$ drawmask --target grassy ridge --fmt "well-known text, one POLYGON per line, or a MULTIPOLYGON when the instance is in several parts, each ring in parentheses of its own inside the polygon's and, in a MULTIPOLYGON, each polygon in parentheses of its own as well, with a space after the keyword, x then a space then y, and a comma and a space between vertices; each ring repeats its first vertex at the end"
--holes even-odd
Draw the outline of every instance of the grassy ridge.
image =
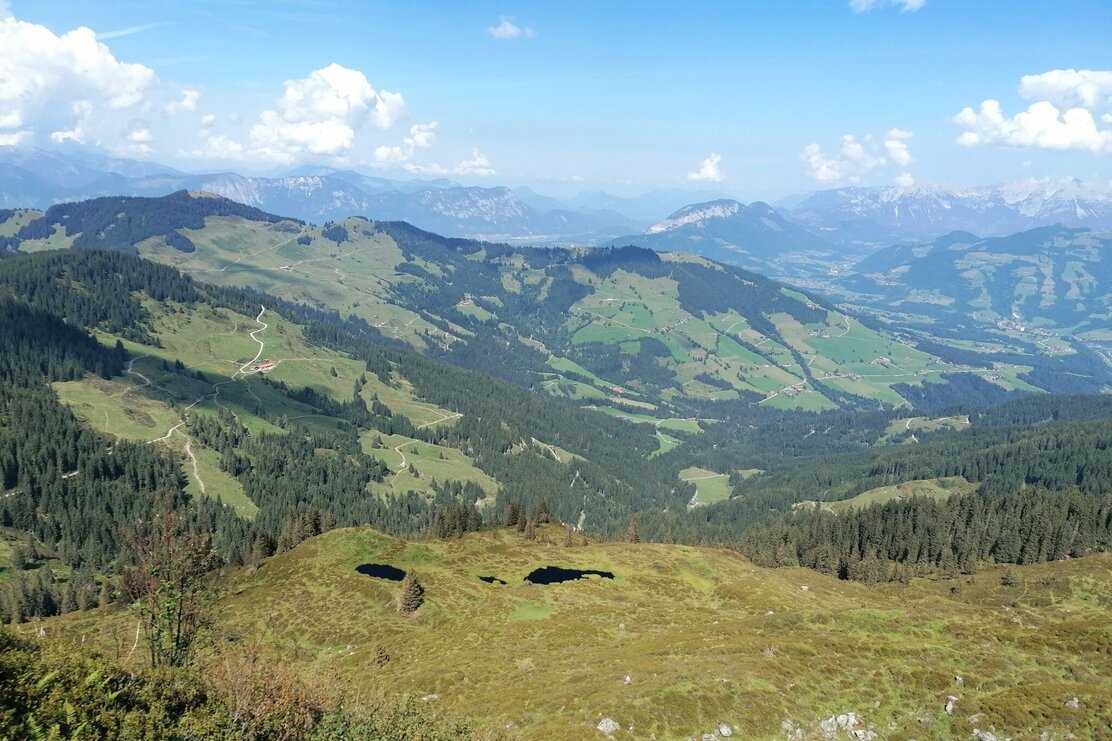
MULTIPOLYGON (((1017 586, 1001 585, 1002 567, 952 581, 913 580, 911 584, 870 588, 799 569, 761 570, 731 551, 658 545, 594 544, 569 548, 529 541, 507 529, 470 535, 460 540, 407 543, 364 529, 329 532, 267 562, 257 573, 232 573, 218 607, 217 635, 255 636, 307 673, 332 672, 355 689, 383 689, 430 697, 447 711, 506 728, 525 739, 591 737, 600 718, 613 717, 635 737, 684 738, 728 722, 739 738, 782 739, 781 723, 789 720, 810 737, 824 717, 854 711, 882 738, 966 739, 976 727, 1005 736, 1036 737, 1041 732, 1095 739, 1112 711, 1112 681, 1107 670, 1112 641, 1112 557, 1100 556, 1015 569, 1017 586), (399 617, 390 604, 397 585, 355 573, 361 563, 386 563, 418 573, 427 590, 427 601, 414 618, 399 617), (549 564, 614 572, 614 581, 594 578, 547 587, 523 582, 530 569, 549 564), (959 697, 953 717, 942 711, 949 694, 959 697), (477 577, 491 575, 506 580, 506 586, 484 584, 477 577), (377 668, 372 659, 380 647, 391 659, 377 668), (1081 710, 1065 705, 1077 696, 1081 710)), ((117 619, 88 612, 55 621, 53 630, 72 636, 106 636, 117 619)), ((562 540, 561 529, 542 528, 542 539, 562 540)))

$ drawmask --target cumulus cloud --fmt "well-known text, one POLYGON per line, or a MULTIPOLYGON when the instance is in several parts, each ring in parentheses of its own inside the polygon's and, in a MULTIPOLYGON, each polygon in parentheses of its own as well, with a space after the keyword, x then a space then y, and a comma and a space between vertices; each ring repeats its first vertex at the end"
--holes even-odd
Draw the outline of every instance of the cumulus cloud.
POLYGON ((896 185, 902 188, 911 188, 915 183, 913 176, 909 172, 904 172, 897 176, 894 181, 896 185))
POLYGON ((194 150, 181 152, 180 155, 201 159, 231 161, 239 161, 247 158, 247 153, 243 145, 224 135, 210 135, 204 137, 202 145, 194 150))
POLYGON ((911 155, 906 142, 913 136, 913 132, 903 130, 895 128, 888 131, 884 142, 884 146, 888 159, 900 166, 907 166, 914 163, 914 157, 911 155))
POLYGON ((811 177, 818 182, 826 184, 859 183, 864 175, 886 165, 890 162, 902 166, 910 165, 915 161, 908 148, 907 141, 913 136, 913 132, 895 128, 889 130, 881 140, 871 134, 859 139, 853 134, 843 134, 840 150, 835 154, 826 154, 818 143, 808 144, 799 155, 807 165, 811 177))
POLYGON ((926 4, 926 0, 849 0, 849 7, 856 13, 862 13, 887 6, 892 6, 899 7, 902 12, 915 12, 919 10, 926 4))
POLYGON ((153 70, 143 65, 122 62, 87 28, 78 28, 59 36, 43 26, 16 20, 5 5, 0 7, 0 132, 10 142, 18 133, 21 141, 39 128, 52 130, 51 138, 55 141, 84 141, 87 131, 101 113, 112 113, 135 107, 144 101, 156 86, 158 80, 153 70))
POLYGON ((525 38, 532 38, 536 36, 536 32, 531 27, 524 27, 517 24, 512 17, 502 16, 498 25, 486 27, 487 33, 494 38, 502 40, 513 40, 525 38))
POLYGON ((251 154, 263 159, 287 163, 306 153, 337 156, 345 154, 354 146, 356 130, 368 123, 381 129, 391 129, 407 112, 402 94, 376 90, 362 72, 333 63, 301 79, 286 81, 282 97, 277 101, 276 109, 264 110, 250 132, 248 149, 251 154))
POLYGON ((165 112, 169 114, 174 115, 184 112, 191 112, 195 110, 200 99, 201 95, 200 91, 192 88, 186 88, 181 91, 181 97, 168 103, 164 108, 165 112))
POLYGON ((203 128, 210 128, 215 125, 217 119, 214 114, 207 114, 201 117, 200 124, 203 128))
POLYGON ((154 136, 146 125, 136 124, 128 131, 123 141, 117 143, 111 147, 114 151, 120 154, 138 155, 145 156, 153 153, 153 149, 150 145, 154 140, 154 136))
POLYGON ((1058 69, 1035 75, 1026 75, 1021 78, 1018 91, 1025 100, 1048 101, 1060 108, 1081 107, 1089 109, 1099 109, 1112 107, 1112 71, 1077 70, 1073 69, 1058 69))
POLYGON ((476 148, 472 150, 472 159, 460 161, 453 170, 455 174, 476 176, 481 177, 487 177, 495 175, 496 171, 492 168, 489 158, 483 154, 476 148))
POLYGON ((477 149, 472 149, 472 157, 459 162, 453 167, 445 167, 439 164, 421 164, 408 162, 403 165, 404 169, 412 173, 426 175, 442 176, 449 175, 462 175, 478 177, 485 177, 494 176, 496 172, 491 165, 489 158, 477 149))
POLYGON ((1008 117, 998 99, 985 99, 978 108, 966 107, 953 117, 953 122, 964 129, 957 140, 960 145, 970 147, 989 145, 1062 151, 1084 151, 1096 154, 1112 153, 1112 128, 1102 128, 1100 124, 1112 124, 1112 114, 1107 112, 1112 106, 1112 71, 1056 69, 1044 73, 1022 77, 1018 87, 1019 95, 1032 103, 1024 110, 1008 117))
POLYGON ((376 163, 386 165, 400 165, 408 162, 417 149, 425 149, 431 147, 436 138, 439 122, 433 122, 426 124, 415 124, 410 127, 409 136, 405 137, 401 146, 380 146, 375 149, 374 154, 376 163))
POLYGON ((693 172, 688 173, 687 178, 690 181, 703 182, 720 182, 726 178, 720 169, 721 155, 712 152, 702 163, 699 169, 693 172))
POLYGON ((1061 151, 1076 150, 1099 154, 1112 152, 1112 129, 1100 129, 1092 113, 1084 108, 1073 108, 1062 111, 1046 100, 1034 103, 1026 110, 1011 117, 1006 116, 999 102, 991 99, 983 102, 977 111, 967 106, 952 119, 966 130, 957 139, 960 145, 967 147, 995 144, 1019 148, 1035 148, 1061 151))

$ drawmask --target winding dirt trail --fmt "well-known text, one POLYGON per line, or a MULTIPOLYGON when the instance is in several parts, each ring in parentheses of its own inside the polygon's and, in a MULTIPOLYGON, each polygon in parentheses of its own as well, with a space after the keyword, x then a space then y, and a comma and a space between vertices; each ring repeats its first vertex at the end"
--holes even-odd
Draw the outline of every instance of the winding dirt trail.
POLYGON ((416 429, 421 429, 452 420, 463 417, 463 413, 451 413, 441 418, 417 426, 416 429))
POLYGON ((254 370, 248 370, 250 366, 256 364, 265 349, 265 344, 255 335, 268 329, 269 325, 261 320, 266 312, 266 307, 262 306, 260 312, 255 321, 262 326, 248 334, 252 340, 259 344, 259 348, 255 357, 241 366, 238 371, 238 375, 246 375, 259 372, 254 370))
MULTIPOLYGON (((180 434, 185 440, 183 449, 191 464, 193 476, 202 494, 206 493, 207 487, 200 474, 198 460, 192 448, 193 441, 191 436, 179 430, 185 425, 185 414, 206 399, 211 399, 216 405, 232 414, 238 421, 239 417, 231 409, 220 403, 219 398, 222 386, 238 382, 246 383, 246 376, 259 372, 248 368, 258 361, 265 349, 265 343, 256 335, 268 329, 269 325, 261 320, 267 310, 265 306, 261 306, 256 322, 262 326, 249 333, 252 340, 259 344, 259 348, 254 358, 239 367, 232 379, 223 382, 210 384, 213 390, 199 396, 183 409, 183 413, 175 424, 161 437, 148 441, 149 444, 169 441, 175 433, 180 434)), ((146 376, 133 370, 134 361, 146 356, 138 356, 130 361, 127 372, 143 379, 146 385, 155 386, 146 376)), ((248 391, 257 402, 262 403, 248 385, 248 391)))

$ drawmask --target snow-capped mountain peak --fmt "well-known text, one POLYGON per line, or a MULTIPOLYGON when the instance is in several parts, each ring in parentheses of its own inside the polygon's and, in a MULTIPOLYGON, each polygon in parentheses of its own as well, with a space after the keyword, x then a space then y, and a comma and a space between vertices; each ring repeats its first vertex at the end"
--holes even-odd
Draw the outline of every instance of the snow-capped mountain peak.
POLYGON ((983 236, 1004 235, 1058 222, 1068 226, 1112 229, 1112 183, 1089 183, 1069 178, 1033 178, 999 185, 967 188, 936 184, 914 184, 899 186, 846 188, 815 193, 799 202, 792 215, 813 227, 829 233, 843 241, 885 244, 911 239, 929 239, 954 231, 966 231, 983 236))

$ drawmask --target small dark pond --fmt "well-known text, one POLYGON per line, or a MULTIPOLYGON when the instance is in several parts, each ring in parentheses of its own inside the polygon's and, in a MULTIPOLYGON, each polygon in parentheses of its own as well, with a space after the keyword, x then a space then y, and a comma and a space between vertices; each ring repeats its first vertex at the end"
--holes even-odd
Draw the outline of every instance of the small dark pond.
POLYGON ((478 578, 482 581, 489 584, 495 584, 495 583, 506 586, 507 582, 497 577, 493 576, 479 576, 478 578))
POLYGON ((392 566, 383 564, 362 564, 355 569, 358 573, 372 577, 396 581, 402 581, 406 574, 406 572, 392 566))
POLYGON ((531 583, 545 585, 580 579, 586 576, 592 575, 608 579, 614 579, 614 573, 596 570, 585 570, 567 569, 551 566, 545 567, 536 569, 526 576, 524 580, 531 583))

